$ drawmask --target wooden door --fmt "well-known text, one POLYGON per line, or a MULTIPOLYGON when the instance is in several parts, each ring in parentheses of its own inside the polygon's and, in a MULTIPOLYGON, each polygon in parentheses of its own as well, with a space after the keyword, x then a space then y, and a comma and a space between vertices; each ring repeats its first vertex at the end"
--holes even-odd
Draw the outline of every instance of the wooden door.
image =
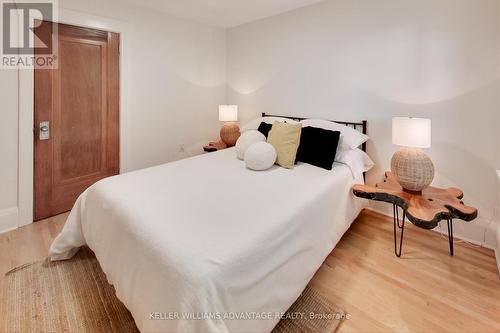
MULTIPOLYGON (((87 188, 98 180, 119 173, 119 34, 62 24, 58 24, 57 69, 45 69, 35 68, 35 106, 34 133, 35 140, 34 163, 34 217, 38 220, 65 212, 71 209, 78 196, 87 188), (49 139, 42 140, 40 126, 49 122, 49 139)), ((44 21, 37 29, 37 34, 50 34, 54 23, 44 21)))

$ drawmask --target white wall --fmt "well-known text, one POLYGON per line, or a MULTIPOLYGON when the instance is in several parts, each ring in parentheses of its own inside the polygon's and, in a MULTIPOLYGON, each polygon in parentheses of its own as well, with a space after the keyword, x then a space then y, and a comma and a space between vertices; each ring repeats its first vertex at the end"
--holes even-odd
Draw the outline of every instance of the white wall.
MULTIPOLYGON (((127 81, 121 92, 124 97, 121 112, 121 172, 152 166, 179 158, 179 144, 183 144, 188 148, 193 145, 199 146, 217 137, 219 125, 217 110, 218 105, 225 102, 225 30, 187 21, 149 10, 124 5, 118 2, 93 0, 89 1, 59 0, 61 17, 85 17, 84 23, 95 27, 120 26, 126 30, 126 38, 122 47, 126 54, 126 63, 122 63, 122 79, 127 81)), ((0 154, 1 158, 0 179, 0 232, 24 223, 17 220, 18 192, 18 129, 19 105, 18 72, 0 70, 0 154)))
POLYGON ((17 92, 18 86, 18 72, 14 70, 0 70, 0 165, 0 182, 1 186, 0 195, 0 231, 3 229, 7 230, 17 227, 17 163, 18 157, 17 144, 18 116, 17 112, 18 106, 17 92))
MULTIPOLYGON (((372 139, 368 149, 377 166, 369 175, 368 182, 373 183, 381 180, 384 171, 389 169, 391 156, 397 148, 391 144, 391 116, 403 115, 431 118, 433 122, 433 147, 428 152, 434 161, 437 173, 434 185, 459 187, 464 190, 466 202, 479 208, 481 218, 471 224, 456 222, 456 235, 482 243, 486 227, 492 218, 497 196, 495 168, 499 161, 500 144, 497 139, 500 120, 498 1, 492 0, 363 0, 333 0, 227 30, 227 51, 228 103, 240 104, 241 119, 250 119, 261 112, 352 121, 365 119, 369 120, 369 134, 372 139)), ((487 235, 487 243, 492 247, 494 235, 487 235)), ((380 209, 386 206, 376 205, 380 209)))

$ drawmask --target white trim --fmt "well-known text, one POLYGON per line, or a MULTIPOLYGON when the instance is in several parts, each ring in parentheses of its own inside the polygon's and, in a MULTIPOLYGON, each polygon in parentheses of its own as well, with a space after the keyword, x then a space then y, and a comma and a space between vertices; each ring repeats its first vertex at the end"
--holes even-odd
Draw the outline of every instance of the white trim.
MULTIPOLYGON (((458 236, 454 231, 454 238, 479 246, 489 249, 494 250, 496 249, 488 244, 482 243, 475 240, 473 240, 458 234, 458 236)), ((377 213, 388 217, 393 218, 393 215, 373 207, 366 207, 366 209, 377 213)), ((447 231, 441 231, 439 227, 435 227, 437 228, 431 229, 431 231, 446 235, 447 235, 447 231)))
POLYGON ((498 216, 498 215, 500 211, 500 170, 496 170, 497 177, 498 191, 498 196, 499 196, 496 209, 496 213, 494 219, 493 224, 491 228, 495 235, 496 245, 495 253, 497 265, 497 267, 499 275, 500 275, 500 216, 498 216))
POLYGON ((386 212, 382 210, 369 206, 365 207, 366 210, 370 210, 371 211, 387 217, 393 218, 393 215, 386 212))
MULTIPOLYGON (((494 246, 490 245, 485 242, 480 242, 476 240, 471 239, 455 233, 455 230, 453 234, 453 235, 455 239, 458 239, 474 245, 478 246, 492 250, 495 250, 494 246)), ((448 235, 447 231, 443 230, 440 229, 442 228, 437 227, 431 230, 446 236, 448 235)), ((483 229, 483 233, 486 228, 488 228, 483 225, 482 224, 483 229)))
POLYGON ((19 110, 18 119, 19 123, 18 128, 18 142, 19 146, 18 163, 18 195, 19 217, 18 226, 23 226, 33 222, 33 185, 34 139, 33 125, 34 117, 34 99, 33 95, 34 77, 34 71, 30 69, 19 70, 19 89, 18 100, 19 110))
MULTIPOLYGON (((19 209, 17 226, 24 226, 33 222, 33 187, 34 181, 33 168, 34 134, 33 130, 34 108, 34 70, 19 70, 19 123, 18 188, 18 201, 19 209)), ((58 22, 120 33, 120 172, 128 170, 127 160, 129 146, 126 140, 126 132, 129 127, 128 114, 130 109, 129 90, 129 69, 130 58, 128 48, 130 44, 130 28, 127 22, 67 9, 59 8, 58 17, 58 22)))
MULTIPOLYGON (((494 221, 492 227, 491 225, 491 230, 495 236, 496 245, 495 252, 497 267, 497 269, 500 276, 500 227, 499 223, 500 221, 496 220, 498 221, 494 221)), ((500 183, 500 178, 499 181, 500 183)))
POLYGON ((18 218, 18 208, 16 207, 12 207, 6 209, 0 210, 0 233, 4 233, 13 230, 17 228, 18 218))
POLYGON ((498 273, 500 276, 500 250, 496 249, 495 248, 495 252, 497 267, 498 273))
POLYGON ((496 260, 498 273, 500 276, 500 227, 498 227, 496 231, 496 235, 497 247, 494 251, 495 251, 496 260))

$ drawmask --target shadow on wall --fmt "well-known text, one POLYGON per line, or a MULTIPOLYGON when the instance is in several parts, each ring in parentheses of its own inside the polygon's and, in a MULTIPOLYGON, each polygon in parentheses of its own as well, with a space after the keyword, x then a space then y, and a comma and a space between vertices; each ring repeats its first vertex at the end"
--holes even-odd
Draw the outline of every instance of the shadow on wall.
POLYGON ((391 156, 397 148, 391 142, 391 118, 395 116, 409 116, 431 118, 433 123, 433 147, 428 151, 437 167, 436 185, 461 187, 464 191, 466 202, 479 208, 481 218, 490 219, 496 200, 494 174, 500 163, 500 116, 498 42, 498 4, 494 1, 480 1, 454 0, 452 5, 447 1, 411 1, 381 0, 377 1, 324 1, 316 5, 232 29, 227 32, 227 102, 240 105, 240 118, 243 123, 264 113, 351 121, 368 120, 368 133, 372 140, 368 145, 368 152, 377 165, 368 175, 368 183, 381 181, 383 171, 389 169, 391 156))
POLYGON ((325 101, 326 106, 301 109, 285 101, 280 107, 269 92, 274 90, 275 82, 270 82, 251 94, 242 94, 230 89, 231 101, 240 104, 241 119, 246 121, 259 116, 261 112, 288 115, 324 118, 334 120, 343 120, 354 121, 364 119, 369 121, 368 133, 372 139, 368 145, 368 152, 377 165, 368 175, 368 183, 380 182, 384 171, 390 169, 390 158, 398 148, 391 143, 391 117, 401 115, 408 115, 433 119, 433 135, 432 148, 427 151, 436 165, 436 176, 434 185, 446 187, 455 186, 464 190, 466 202, 479 208, 481 218, 487 220, 492 218, 497 198, 497 187, 495 170, 498 158, 497 153, 500 149, 497 138, 500 119, 500 102, 498 96, 500 89, 500 80, 497 79, 484 85, 447 99, 425 104, 410 104, 388 99, 366 91, 358 91, 353 95, 352 107, 335 107, 335 101, 325 101))
MULTIPOLYGON (((400 110, 398 114, 432 119, 433 133, 432 148, 427 151, 436 166, 436 175, 433 185, 443 187, 459 187, 465 192, 465 201, 479 209, 479 217, 488 223, 493 219, 497 198, 497 187, 495 169, 498 157, 499 143, 496 138, 500 121, 500 103, 499 98, 500 80, 497 79, 480 87, 449 99, 438 101, 434 103, 413 105, 400 103, 396 101, 384 100, 394 105, 388 107, 394 117, 394 110, 400 110)), ((382 162, 388 169, 390 158, 389 150, 381 148, 382 156, 375 150, 375 159, 382 162)), ((376 139, 378 133, 374 133, 374 141, 371 146, 376 148, 379 144, 376 139)), ((390 124, 386 124, 386 131, 390 133, 390 124)), ((390 143, 389 139, 385 136, 384 142, 390 143)))
POLYGON ((218 118, 218 105, 224 103, 225 91, 226 87, 224 83, 209 87, 180 76, 166 68, 155 68, 155 64, 150 64, 149 67, 137 69, 141 71, 145 70, 149 71, 150 81, 155 84, 143 84, 133 83, 131 89, 138 98, 131 99, 132 111, 124 120, 123 137, 127 142, 128 171, 152 166, 176 160, 188 155, 182 153, 194 154, 196 148, 192 148, 202 141, 206 144, 210 140, 216 138, 220 125, 218 118), (182 145, 185 151, 181 152, 182 145))

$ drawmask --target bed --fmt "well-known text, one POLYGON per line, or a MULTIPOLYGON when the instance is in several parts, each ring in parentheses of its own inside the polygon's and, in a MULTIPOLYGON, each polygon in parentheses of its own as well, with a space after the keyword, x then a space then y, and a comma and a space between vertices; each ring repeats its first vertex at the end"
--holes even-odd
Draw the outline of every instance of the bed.
POLYGON ((319 267, 363 208, 365 201, 353 197, 351 188, 354 183, 363 183, 363 173, 354 174, 347 165, 336 163, 331 171, 300 163, 292 171, 276 166, 262 173, 246 169, 244 163, 236 158, 234 148, 223 150, 105 179, 88 188, 78 199, 61 233, 52 244, 49 255, 53 261, 70 259, 81 246, 88 245, 94 252, 109 282, 114 285, 118 297, 131 312, 139 329, 144 332, 270 332, 290 305, 297 299, 319 267))

